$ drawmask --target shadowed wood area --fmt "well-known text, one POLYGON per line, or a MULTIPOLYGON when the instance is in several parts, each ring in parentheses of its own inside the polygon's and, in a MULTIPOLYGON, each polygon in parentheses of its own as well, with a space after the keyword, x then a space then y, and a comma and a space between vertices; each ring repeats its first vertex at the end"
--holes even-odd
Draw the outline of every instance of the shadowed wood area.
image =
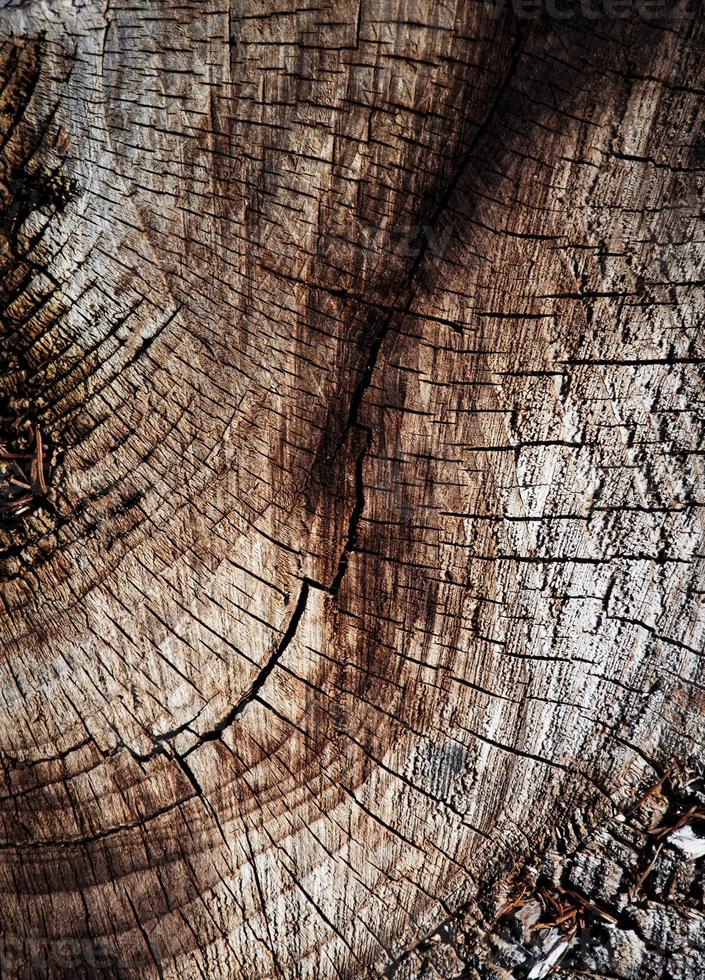
POLYGON ((7 977, 307 978, 643 978, 704 976, 705 696, 703 577, 705 22, 696 6, 626 3, 621 17, 565 2, 560 17, 477 0, 335 0, 330 4, 259 0, 0 0, 0 970, 7 977))

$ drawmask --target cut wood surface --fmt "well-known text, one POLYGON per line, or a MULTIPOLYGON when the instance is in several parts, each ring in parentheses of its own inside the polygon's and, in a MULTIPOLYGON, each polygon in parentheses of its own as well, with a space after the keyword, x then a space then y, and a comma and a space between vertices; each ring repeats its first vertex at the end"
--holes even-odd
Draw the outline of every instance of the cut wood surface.
POLYGON ((705 21, 693 7, 627 4, 627 16, 609 18, 568 3, 566 16, 529 18, 480 0, 337 0, 331 4, 208 0, 0 0, 0 891, 0 968, 6 977, 275 978, 610 976, 699 978, 705 975, 704 882, 697 859, 677 842, 698 840, 705 803, 703 596, 705 21))

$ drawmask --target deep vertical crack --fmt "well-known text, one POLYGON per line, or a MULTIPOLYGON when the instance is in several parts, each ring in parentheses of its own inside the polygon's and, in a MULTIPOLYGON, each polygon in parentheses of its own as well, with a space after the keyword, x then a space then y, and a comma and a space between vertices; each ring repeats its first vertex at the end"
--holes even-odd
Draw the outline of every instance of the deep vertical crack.
POLYGON ((352 395, 348 415, 338 446, 337 452, 351 429, 356 429, 364 435, 363 443, 355 459, 355 502, 351 511, 346 539, 329 591, 336 596, 348 567, 350 553, 354 550, 358 527, 365 505, 363 473, 365 459, 371 446, 373 433, 369 427, 358 422, 364 396, 370 386, 382 346, 390 329, 395 315, 406 316, 411 310, 415 296, 414 283, 426 259, 432 240, 431 232, 435 230, 441 216, 458 186, 478 146, 487 134, 506 91, 512 80, 522 55, 524 36, 517 31, 508 67, 484 118, 477 129, 430 217, 417 254, 411 264, 408 275, 394 297, 387 314, 376 327, 365 364, 352 395))

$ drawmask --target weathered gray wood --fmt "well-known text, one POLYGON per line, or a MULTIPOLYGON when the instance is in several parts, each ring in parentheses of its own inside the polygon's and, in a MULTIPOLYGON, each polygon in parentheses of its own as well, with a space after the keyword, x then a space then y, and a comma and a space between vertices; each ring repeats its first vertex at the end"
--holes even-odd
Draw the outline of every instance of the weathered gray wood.
MULTIPOLYGON (((6 462, 0 486, 12 504, 0 515, 3 970, 10 976, 312 977, 524 976, 533 961, 506 946, 516 938, 541 956, 531 905, 546 875, 588 890, 600 884, 573 854, 607 847, 609 913, 638 844, 620 837, 615 817, 672 766, 703 770, 703 112, 703 21, 692 14, 526 20, 483 4, 367 0, 312 6, 260 3, 11 2, 0 5, 0 308, 2 312, 0 440, 35 464, 31 509, 21 515, 6 462), (519 879, 528 884, 514 922, 492 919, 519 879)), ((616 929, 565 955, 563 975, 657 976, 678 938, 682 977, 700 977, 704 931, 660 894, 635 898, 616 929)), ((695 916, 703 891, 695 865, 688 900, 695 916)))

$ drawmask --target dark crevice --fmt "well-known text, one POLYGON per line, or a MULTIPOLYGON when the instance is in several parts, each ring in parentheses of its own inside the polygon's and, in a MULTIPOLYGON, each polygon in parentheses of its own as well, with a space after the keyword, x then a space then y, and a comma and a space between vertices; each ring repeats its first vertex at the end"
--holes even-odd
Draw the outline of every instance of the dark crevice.
POLYGON ((199 734, 197 743, 184 752, 182 758, 186 758, 205 742, 217 740, 233 723, 251 702, 256 699, 259 693, 293 639, 305 610, 309 593, 312 583, 308 580, 304 580, 302 584, 297 602, 286 629, 279 642, 267 661, 257 675, 249 690, 214 727, 204 733, 199 734))
POLYGON ((204 799, 204 793, 199 781, 196 776, 191 767, 180 753, 174 752, 173 757, 193 788, 197 796, 204 799))
POLYGON ((390 330, 395 317, 404 318, 411 311, 415 297, 414 285, 436 239, 435 232, 440 219, 464 175, 472 159, 494 120, 496 113, 518 67, 524 43, 524 35, 517 31, 507 69, 484 118, 467 147, 430 216, 417 253, 412 262, 408 275, 389 306, 385 318, 376 326, 365 364, 352 394, 348 415, 334 455, 336 455, 351 430, 356 428, 362 435, 362 444, 355 458, 355 500, 350 516, 347 533, 336 571, 329 591, 336 596, 348 567, 350 553, 355 550, 357 531, 365 506, 363 473, 365 459, 371 447, 373 435, 372 430, 359 422, 363 399, 370 386, 382 346, 390 330))

